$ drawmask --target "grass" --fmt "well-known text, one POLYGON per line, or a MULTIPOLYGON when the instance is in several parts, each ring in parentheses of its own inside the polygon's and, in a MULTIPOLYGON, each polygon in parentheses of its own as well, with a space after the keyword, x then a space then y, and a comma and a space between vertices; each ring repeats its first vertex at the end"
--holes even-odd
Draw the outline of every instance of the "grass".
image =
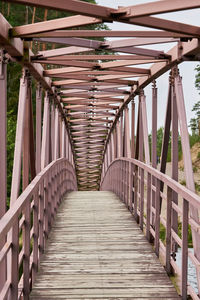
POLYGON ((198 192, 200 192, 200 186, 196 181, 195 183, 195 190, 198 192))
MULTIPOLYGON (((160 224, 160 238, 162 242, 163 242, 165 246, 166 244, 166 229, 163 224, 160 224)), ((189 224, 188 233, 188 247, 191 248, 193 247, 192 238, 192 234, 191 227, 189 224)), ((178 235, 181 239, 182 237, 182 224, 179 220, 178 222, 178 235)))
POLYGON ((186 186, 186 181, 185 180, 181 180, 180 183, 181 184, 185 186, 186 186))
POLYGON ((196 173, 197 173, 198 169, 196 166, 193 166, 193 172, 196 173))

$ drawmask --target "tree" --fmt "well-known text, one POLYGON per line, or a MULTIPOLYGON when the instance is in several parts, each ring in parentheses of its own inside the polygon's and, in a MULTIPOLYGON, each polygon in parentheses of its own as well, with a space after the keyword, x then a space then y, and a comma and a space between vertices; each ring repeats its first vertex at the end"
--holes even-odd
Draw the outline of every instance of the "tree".
MULTIPOLYGON (((200 100, 196 102, 191 110, 195 112, 195 117, 190 119, 190 125, 189 125, 192 131, 193 136, 194 135, 199 135, 200 137, 200 100)), ((195 76, 195 86, 200 92, 200 65, 197 65, 197 67, 195 69, 197 72, 195 76)))
MULTIPOLYGON (((17 63, 11 61, 8 65, 8 81, 9 83, 7 91, 8 96, 7 105, 7 197, 9 203, 12 175, 13 161, 15 141, 15 137, 18 105, 19 87, 22 67, 17 63)), ((4 2, 0 1, 0 11, 12 26, 17 26, 49 20, 66 17, 72 15, 72 14, 62 11, 49 10, 42 8, 36 8, 28 6, 4 2)), ((45 47, 43 45, 36 42, 30 42, 30 46, 35 54, 40 50, 51 49, 53 44, 46 44, 45 47)), ((75 29, 88 29, 105 30, 109 28, 105 25, 101 24, 96 24, 83 27, 75 29)), ((34 79, 32 84, 33 94, 33 111, 35 111, 35 89, 36 85, 34 79)), ((85 2, 89 2, 94 4, 97 2, 94 0, 84 0, 85 2)), ((99 38, 100 40, 104 40, 104 38, 99 38)), ((60 47, 58 44, 56 47, 60 47)))
POLYGON ((200 137, 200 101, 199 101, 195 103, 192 110, 193 111, 195 112, 195 117, 190 119, 190 125, 192 132, 193 135, 198 134, 200 137))

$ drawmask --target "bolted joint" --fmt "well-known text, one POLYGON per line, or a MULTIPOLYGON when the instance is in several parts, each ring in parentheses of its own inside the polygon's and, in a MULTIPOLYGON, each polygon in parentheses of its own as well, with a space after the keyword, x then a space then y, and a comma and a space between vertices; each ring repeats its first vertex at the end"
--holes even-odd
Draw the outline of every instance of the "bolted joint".
POLYGON ((144 96, 144 90, 142 89, 140 89, 139 94, 139 96, 144 96))
POLYGON ((152 88, 155 89, 157 88, 156 83, 156 81, 155 78, 152 82, 152 88))

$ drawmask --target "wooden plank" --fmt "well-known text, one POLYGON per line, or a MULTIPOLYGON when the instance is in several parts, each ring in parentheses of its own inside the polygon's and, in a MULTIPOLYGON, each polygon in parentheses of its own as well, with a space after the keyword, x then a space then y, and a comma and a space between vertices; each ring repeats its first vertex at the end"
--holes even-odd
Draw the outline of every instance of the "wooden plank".
POLYGON ((153 251, 152 246, 149 244, 130 213, 122 202, 113 194, 109 192, 71 192, 64 200, 60 207, 48 241, 48 245, 42 261, 40 265, 40 270, 33 288, 30 299, 121 299, 177 299, 179 298, 175 290, 164 269, 153 251))

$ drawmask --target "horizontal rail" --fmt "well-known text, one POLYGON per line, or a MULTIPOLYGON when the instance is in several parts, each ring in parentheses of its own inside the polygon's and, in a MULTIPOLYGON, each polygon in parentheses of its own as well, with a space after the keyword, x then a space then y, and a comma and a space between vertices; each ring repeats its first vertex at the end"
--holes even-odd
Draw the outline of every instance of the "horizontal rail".
POLYGON ((58 207, 62 199, 63 195, 70 191, 77 190, 77 185, 76 178, 73 166, 67 159, 61 158, 51 163, 37 175, 18 198, 13 205, 0 220, 0 240, 5 242, 1 244, 0 255, 0 260, 2 264, 3 260, 7 265, 8 273, 7 278, 0 292, 1 299, 7 299, 8 294, 11 300, 18 299, 22 293, 23 299, 28 299, 32 284, 33 284, 41 257, 44 250, 47 238, 58 207))
POLYGON ((160 172, 156 169, 140 161, 134 159, 121 157, 112 162, 106 172, 101 184, 101 190, 109 190, 117 194, 134 216, 140 227, 144 231, 149 242, 153 242, 157 256, 164 258, 166 271, 169 275, 175 272, 180 276, 181 282, 185 282, 185 285, 182 284, 181 291, 182 299, 187 299, 183 295, 187 293, 194 299, 200 299, 198 294, 189 283, 187 278, 188 268, 188 256, 197 270, 197 283, 199 287, 199 270, 200 262, 196 256, 188 249, 188 239, 189 225, 198 234, 200 234, 199 230, 200 226, 189 214, 189 208, 194 207, 199 211, 200 209, 200 198, 199 196, 165 174, 160 172), (174 212, 178 214, 178 219, 181 224, 181 234, 173 224, 172 216, 174 212), (182 260, 181 267, 176 263, 176 253, 179 246, 181 248, 182 260), (173 202, 173 194, 178 194, 179 200, 179 206, 173 202), (164 243, 161 239, 161 223, 164 228, 164 243), (166 211, 162 206, 163 202, 166 206, 166 211), (160 190, 162 185, 164 185, 164 189, 160 190))

